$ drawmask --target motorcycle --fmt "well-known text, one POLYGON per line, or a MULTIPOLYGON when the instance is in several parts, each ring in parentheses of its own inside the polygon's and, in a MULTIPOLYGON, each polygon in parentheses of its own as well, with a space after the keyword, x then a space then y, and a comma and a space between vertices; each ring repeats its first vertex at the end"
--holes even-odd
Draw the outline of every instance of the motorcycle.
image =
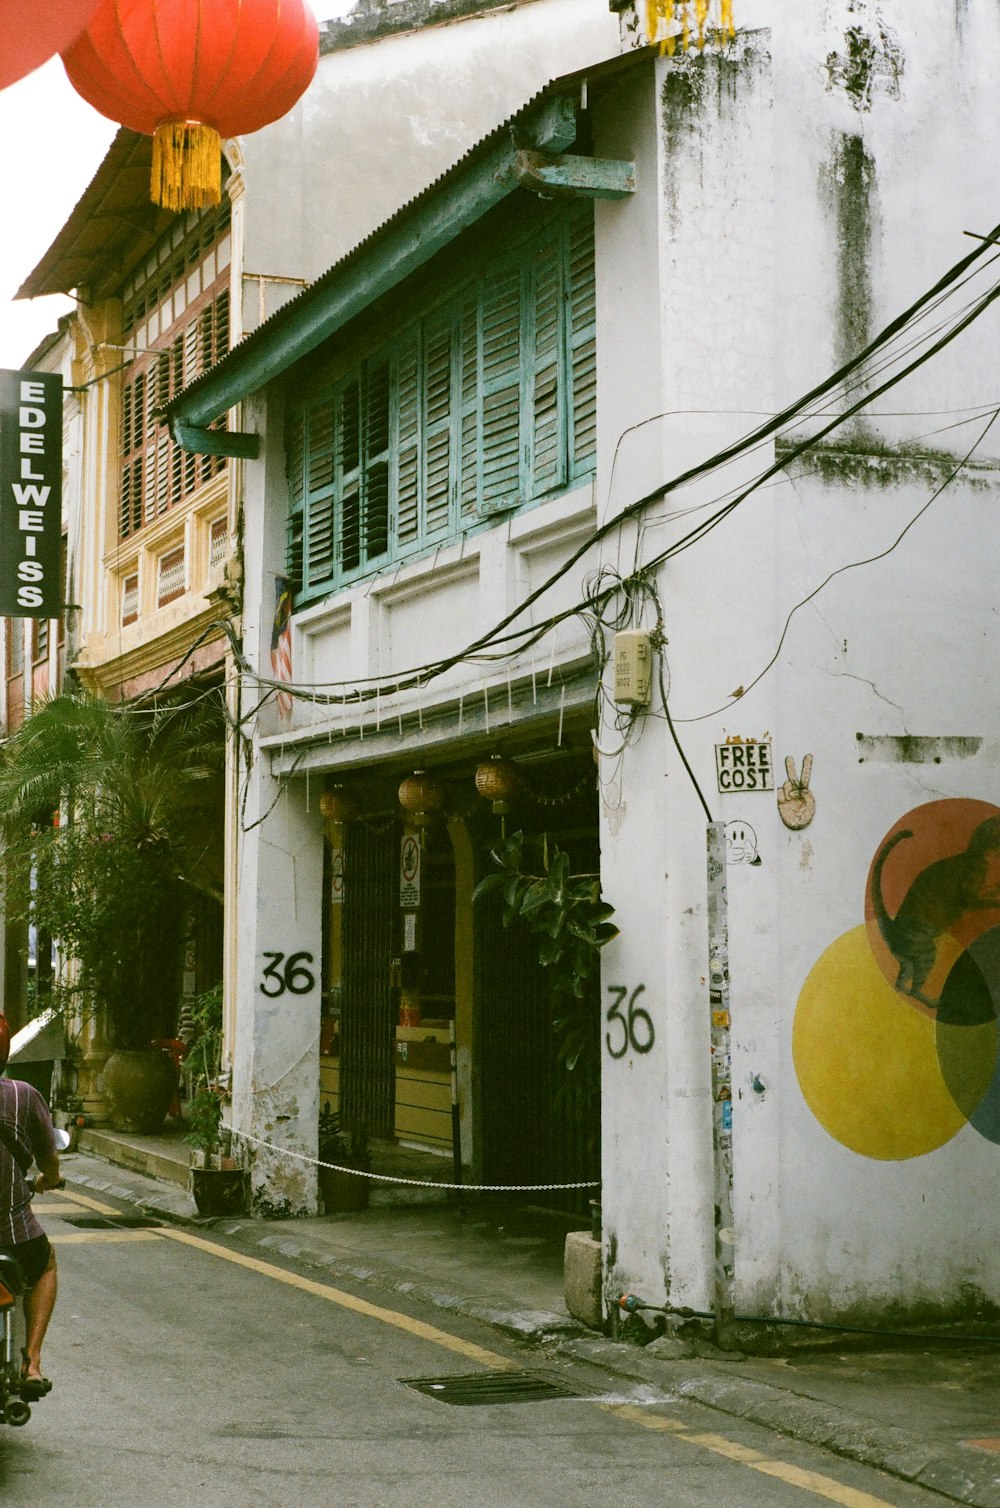
MULTIPOLYGON (((16 1259, 8 1255, 0 1254, 0 1421, 16 1427, 24 1426, 31 1417, 30 1403, 21 1396, 21 1345, 23 1326, 23 1296, 25 1288, 24 1276, 16 1259)), ((56 1130, 57 1149, 61 1152, 69 1146, 70 1139, 65 1131, 56 1130)))

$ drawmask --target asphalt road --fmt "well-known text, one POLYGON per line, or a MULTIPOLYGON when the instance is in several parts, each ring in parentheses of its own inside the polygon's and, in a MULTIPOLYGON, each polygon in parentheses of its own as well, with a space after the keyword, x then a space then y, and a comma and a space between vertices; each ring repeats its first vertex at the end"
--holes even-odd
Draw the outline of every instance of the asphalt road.
POLYGON ((677 1401, 543 1351, 522 1350, 485 1327, 392 1298, 383 1305, 282 1261, 270 1262, 211 1232, 182 1229, 82 1229, 71 1222, 110 1209, 109 1201, 74 1202, 71 1194, 46 1197, 40 1213, 60 1256, 60 1298, 43 1361, 56 1386, 23 1429, 0 1427, 0 1502, 7 1508, 299 1508, 391 1508, 488 1504, 492 1508, 565 1508, 569 1505, 765 1508, 940 1508, 945 1499, 695 1405, 677 1401), (407 1380, 492 1376, 500 1387, 527 1370, 570 1391, 538 1401, 455 1406, 407 1385, 407 1380))

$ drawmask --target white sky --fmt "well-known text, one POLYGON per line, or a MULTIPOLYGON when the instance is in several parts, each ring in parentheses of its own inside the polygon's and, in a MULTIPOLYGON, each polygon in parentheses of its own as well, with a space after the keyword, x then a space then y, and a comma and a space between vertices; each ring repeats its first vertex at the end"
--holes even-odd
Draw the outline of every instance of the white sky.
POLYGON ((96 171, 117 129, 84 102, 73 90, 57 57, 30 75, 0 92, 0 367, 17 369, 72 304, 68 298, 56 297, 12 303, 14 293, 50 245, 96 171))
MULTIPOLYGON (((0 368, 18 368, 73 304, 62 296, 13 302, 13 295, 53 241, 95 173, 118 128, 83 101, 69 83, 59 58, 52 59, 32 74, 0 91, 0 368)), ((340 16, 349 10, 354 0, 315 0, 313 12, 324 17, 340 16)))

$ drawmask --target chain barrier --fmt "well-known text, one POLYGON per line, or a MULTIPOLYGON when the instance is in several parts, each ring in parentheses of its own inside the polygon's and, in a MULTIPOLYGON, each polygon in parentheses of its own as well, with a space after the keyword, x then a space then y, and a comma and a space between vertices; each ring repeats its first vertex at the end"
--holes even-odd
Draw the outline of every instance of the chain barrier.
POLYGON ((236 1139, 248 1142, 283 1156, 295 1159, 322 1168, 350 1174, 376 1182, 452 1191, 492 1193, 497 1192, 519 1192, 552 1191, 595 1188, 601 1187, 599 1181, 562 1183, 547 1183, 523 1185, 486 1185, 463 1183, 448 1183, 435 1180, 420 1180, 370 1172, 359 1169, 331 1163, 274 1144, 243 1132, 234 1132, 236 1139))

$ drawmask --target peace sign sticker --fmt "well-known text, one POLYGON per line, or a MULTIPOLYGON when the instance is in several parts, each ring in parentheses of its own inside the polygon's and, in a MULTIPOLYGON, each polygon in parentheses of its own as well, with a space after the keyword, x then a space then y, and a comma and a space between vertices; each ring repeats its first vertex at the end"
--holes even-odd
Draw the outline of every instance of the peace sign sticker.
POLYGON ((786 779, 777 792, 778 811, 782 821, 789 829, 798 830, 808 826, 815 814, 816 803, 814 794, 809 790, 813 761, 811 752, 803 758, 801 774, 797 776, 794 757, 790 755, 785 758, 786 779))

